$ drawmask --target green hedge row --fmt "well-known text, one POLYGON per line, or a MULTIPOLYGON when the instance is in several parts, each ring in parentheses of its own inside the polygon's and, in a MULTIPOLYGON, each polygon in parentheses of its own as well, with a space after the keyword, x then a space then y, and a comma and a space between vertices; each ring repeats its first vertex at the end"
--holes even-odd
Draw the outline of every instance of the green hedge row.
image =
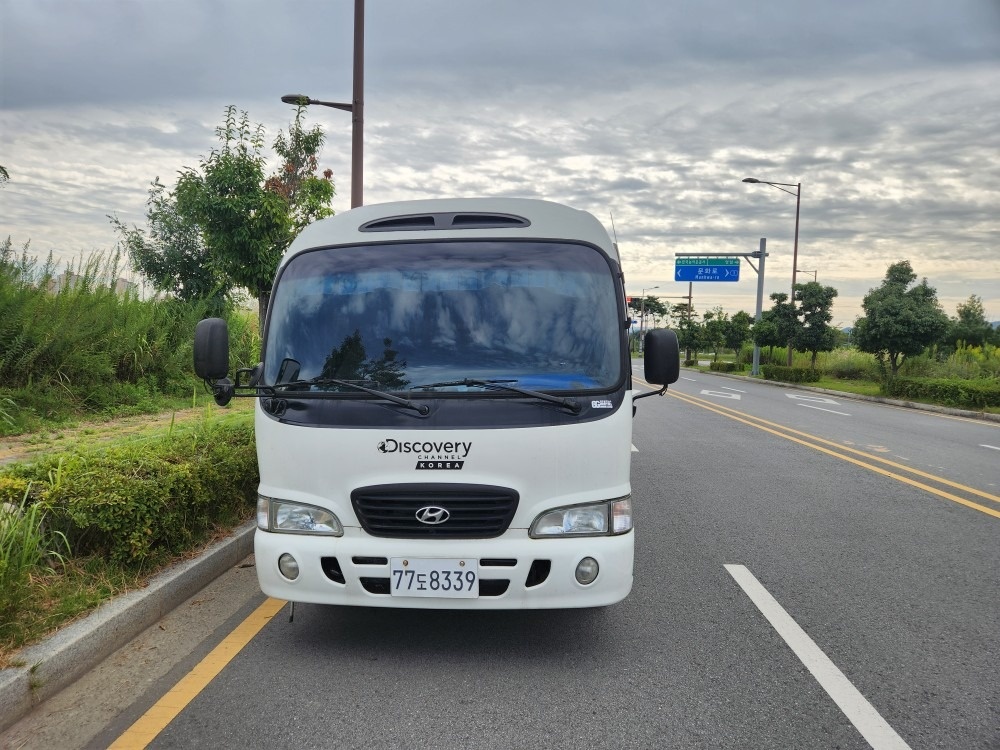
POLYGON ((50 455, 35 463, 14 466, 0 474, 0 502, 20 503, 27 489, 30 500, 45 507, 48 528, 65 533, 74 556, 99 555, 116 565, 132 568, 185 552, 220 525, 229 525, 248 515, 255 504, 258 475, 251 415, 244 413, 155 436, 80 452, 50 455))
POLYGON ((745 369, 743 363, 729 362, 718 362, 714 361, 710 363, 709 368, 711 371, 726 372, 739 372, 745 369))
POLYGON ((934 379, 922 378, 896 377, 888 382, 885 387, 886 394, 891 397, 906 399, 925 399, 950 406, 970 408, 1000 407, 1000 380, 994 379, 971 380, 952 378, 938 378, 934 379))
POLYGON ((818 382, 821 378, 821 371, 808 368, 799 368, 775 365, 765 365, 761 367, 761 372, 765 379, 786 382, 818 382))

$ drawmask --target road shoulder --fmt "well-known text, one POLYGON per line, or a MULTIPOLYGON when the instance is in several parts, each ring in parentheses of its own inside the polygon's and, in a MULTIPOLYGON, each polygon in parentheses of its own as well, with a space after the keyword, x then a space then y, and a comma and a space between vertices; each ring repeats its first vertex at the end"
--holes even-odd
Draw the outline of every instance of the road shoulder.
MULTIPOLYGON (((241 527, 227 538, 212 545, 195 558, 175 565, 152 578, 146 587, 109 601, 86 617, 60 630, 46 640, 22 650, 17 656, 19 666, 0 670, 0 732, 7 729, 38 706, 72 684, 138 635, 160 621, 187 600, 197 596, 223 573, 236 567, 252 552, 254 524, 250 523, 241 527)), ((6 734, 0 737, 0 746, 9 747, 6 734)), ((62 742, 52 746, 66 747, 62 742)))

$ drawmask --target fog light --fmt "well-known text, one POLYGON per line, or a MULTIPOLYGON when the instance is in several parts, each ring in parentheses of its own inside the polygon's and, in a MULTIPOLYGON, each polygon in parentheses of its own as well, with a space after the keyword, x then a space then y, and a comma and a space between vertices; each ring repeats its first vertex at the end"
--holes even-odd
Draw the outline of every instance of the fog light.
POLYGON ((575 573, 576 580, 583 585, 591 584, 597 578, 599 571, 599 567, 598 563, 594 558, 586 557, 578 563, 575 573))
MULTIPOLYGON (((278 560, 278 567, 281 574, 288 580, 296 580, 299 574, 299 565, 293 556, 287 553, 283 553, 278 560)), ((579 579, 579 571, 577 576, 579 579)), ((596 568, 595 573, 596 576, 596 568)))

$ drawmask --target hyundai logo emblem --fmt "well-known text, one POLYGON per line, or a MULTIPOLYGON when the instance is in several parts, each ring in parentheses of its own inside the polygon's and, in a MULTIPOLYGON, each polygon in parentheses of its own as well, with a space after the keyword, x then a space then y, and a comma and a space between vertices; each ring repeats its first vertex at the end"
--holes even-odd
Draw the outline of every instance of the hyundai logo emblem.
POLYGON ((443 508, 435 506, 426 506, 418 510, 415 515, 417 520, 423 524, 432 525, 438 525, 443 523, 449 519, 450 515, 449 511, 443 508))

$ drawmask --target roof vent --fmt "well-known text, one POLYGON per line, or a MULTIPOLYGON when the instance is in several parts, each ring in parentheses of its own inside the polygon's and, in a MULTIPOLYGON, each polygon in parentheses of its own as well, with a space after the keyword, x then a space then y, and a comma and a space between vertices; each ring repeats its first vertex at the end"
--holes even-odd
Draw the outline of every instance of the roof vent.
POLYGON ((435 229, 435 216, 427 214, 394 217, 372 221, 361 226, 359 231, 398 231, 426 229, 435 229))
POLYGON ((531 223, 528 219, 515 215, 492 213, 449 213, 418 214, 390 217, 371 221, 364 224, 358 230, 362 232, 403 231, 464 229, 486 229, 528 227, 531 223))
POLYGON ((530 222, 525 218, 513 215, 484 213, 461 213, 452 215, 451 228, 493 228, 526 227, 530 226, 530 222))

